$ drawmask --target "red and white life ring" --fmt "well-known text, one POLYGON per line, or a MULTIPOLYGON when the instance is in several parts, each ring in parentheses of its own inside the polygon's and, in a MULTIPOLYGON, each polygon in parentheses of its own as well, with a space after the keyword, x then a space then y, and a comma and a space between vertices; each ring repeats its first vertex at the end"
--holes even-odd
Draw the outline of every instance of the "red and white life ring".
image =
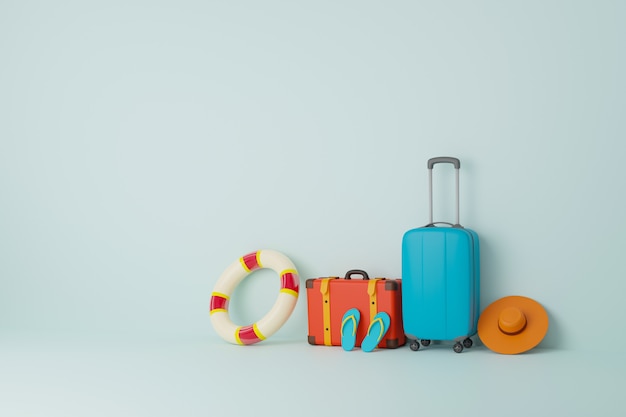
POLYGON ((245 255, 240 258, 228 267, 219 278, 211 295, 210 308, 210 316, 213 326, 218 334, 229 343, 244 345, 254 344, 266 339, 280 329, 290 316, 296 304, 299 292, 299 277, 296 269, 291 260, 281 253, 273 250, 262 250, 245 255), (234 290, 241 281, 252 272, 261 268, 268 268, 273 270, 279 275, 281 282, 281 288, 276 302, 267 314, 254 324, 245 326, 238 326, 231 321, 228 311, 228 307, 231 295, 234 290))

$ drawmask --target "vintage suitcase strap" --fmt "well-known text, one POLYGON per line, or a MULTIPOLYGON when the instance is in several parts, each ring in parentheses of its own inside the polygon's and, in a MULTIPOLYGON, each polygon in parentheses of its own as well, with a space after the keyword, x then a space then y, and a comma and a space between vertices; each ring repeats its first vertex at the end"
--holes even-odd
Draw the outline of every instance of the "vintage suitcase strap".
POLYGON ((375 316, 378 312, 378 304, 376 286, 377 282, 381 278, 374 278, 369 281, 367 291, 369 295, 370 318, 376 317, 375 316))
POLYGON ((332 345, 331 341, 330 322, 330 290, 329 281, 335 278, 326 278, 321 280, 320 291, 322 294, 322 302, 323 304, 322 309, 323 315, 324 337, 324 345, 328 346, 332 345))

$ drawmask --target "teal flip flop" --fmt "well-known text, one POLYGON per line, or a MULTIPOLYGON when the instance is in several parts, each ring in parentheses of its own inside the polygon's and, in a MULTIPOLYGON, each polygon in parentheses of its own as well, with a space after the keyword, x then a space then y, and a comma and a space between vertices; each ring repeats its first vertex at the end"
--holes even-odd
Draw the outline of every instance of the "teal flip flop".
POLYGON ((344 315, 342 319, 341 330, 341 344, 343 349, 347 351, 351 351, 354 347, 356 343, 356 335, 358 326, 360 319, 360 312, 355 308, 350 308, 344 315))
POLYGON ((388 314, 384 312, 380 312, 375 315, 370 324, 368 329, 367 334, 363 341, 361 345, 361 349, 365 352, 369 352, 373 351, 380 342, 386 333, 389 328, 390 324, 390 318, 388 314))

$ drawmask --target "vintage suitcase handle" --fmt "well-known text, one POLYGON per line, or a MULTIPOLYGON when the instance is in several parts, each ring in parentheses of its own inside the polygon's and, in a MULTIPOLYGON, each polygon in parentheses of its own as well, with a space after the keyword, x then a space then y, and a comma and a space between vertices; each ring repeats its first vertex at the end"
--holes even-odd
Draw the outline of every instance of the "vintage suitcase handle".
POLYGON ((452 226, 461 228, 460 222, 459 185, 459 177, 460 161, 458 158, 450 157, 436 157, 428 160, 427 164, 429 176, 429 224, 426 226, 434 226, 433 217, 433 197, 432 170, 435 164, 442 163, 449 163, 454 164, 456 180, 456 221, 452 226))
POLYGON ((353 274, 354 275, 361 275, 363 278, 363 280, 369 280, 369 276, 368 275, 364 270, 354 269, 348 271, 345 276, 345 279, 350 280, 353 274))

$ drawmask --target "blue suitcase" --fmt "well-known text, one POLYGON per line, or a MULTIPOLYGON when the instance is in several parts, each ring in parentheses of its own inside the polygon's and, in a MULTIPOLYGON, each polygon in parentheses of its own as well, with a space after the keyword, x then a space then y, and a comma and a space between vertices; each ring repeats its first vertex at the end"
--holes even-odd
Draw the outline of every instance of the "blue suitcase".
POLYGON ((479 311, 479 277, 480 273, 478 236, 474 231, 462 227, 459 222, 459 176, 460 162, 457 158, 445 157, 428 159, 430 220, 426 226, 407 231, 403 236, 402 249, 402 299, 404 328, 411 350, 418 350, 421 344, 427 347, 433 340, 454 341, 454 351, 460 353, 464 347, 469 348, 473 343, 470 337, 476 334, 479 311), (456 223, 433 222, 432 169, 437 163, 450 163, 454 165, 456 178, 456 223))

